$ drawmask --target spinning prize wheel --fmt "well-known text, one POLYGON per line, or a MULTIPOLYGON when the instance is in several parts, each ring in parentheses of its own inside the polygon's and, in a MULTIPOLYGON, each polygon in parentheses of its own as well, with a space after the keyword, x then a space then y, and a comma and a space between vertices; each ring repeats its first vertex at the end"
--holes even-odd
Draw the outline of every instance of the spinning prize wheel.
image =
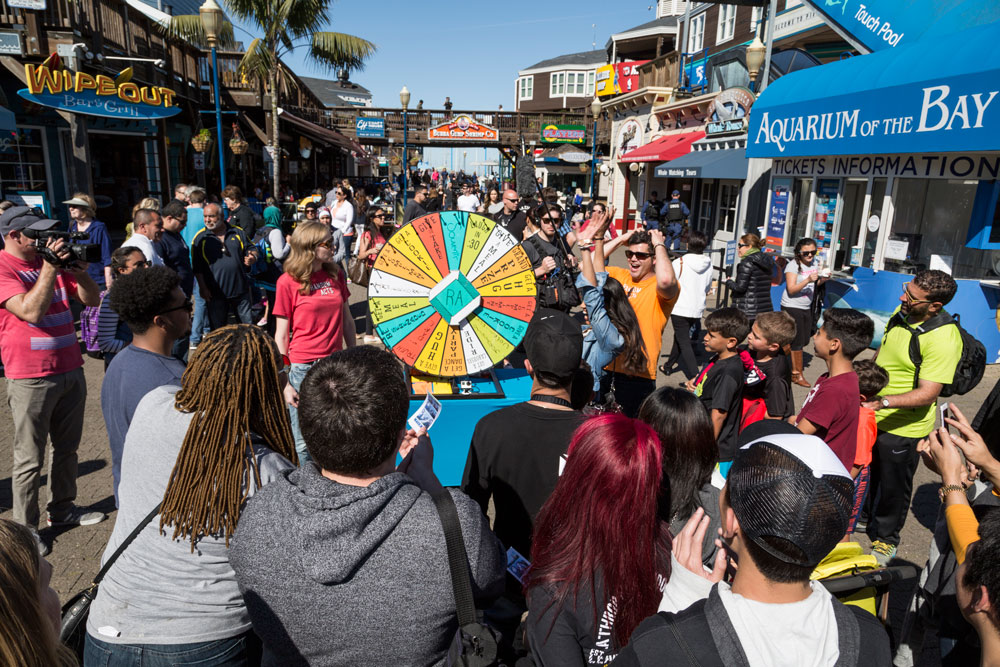
POLYGON ((522 340, 536 306, 536 285, 531 263, 518 241, 499 224, 478 214, 450 211, 421 216, 400 228, 378 254, 369 280, 369 305, 377 335, 398 358, 417 371, 433 376, 454 377, 486 371, 506 357, 522 340))

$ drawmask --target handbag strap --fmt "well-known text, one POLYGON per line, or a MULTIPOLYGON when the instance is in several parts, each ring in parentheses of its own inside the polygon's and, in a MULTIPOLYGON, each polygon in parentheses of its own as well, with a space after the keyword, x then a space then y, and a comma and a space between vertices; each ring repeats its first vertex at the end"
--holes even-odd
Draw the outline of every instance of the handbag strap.
POLYGON ((126 549, 139 535, 142 531, 152 520, 159 513, 162 503, 158 503, 153 509, 127 537, 100 569, 92 581, 92 585, 98 585, 116 561, 126 549))
POLYGON ((467 556, 457 511, 453 498, 447 490, 442 490, 431 495, 441 521, 445 537, 449 564, 459 626, 463 627, 476 621, 476 612, 472 590, 467 556))

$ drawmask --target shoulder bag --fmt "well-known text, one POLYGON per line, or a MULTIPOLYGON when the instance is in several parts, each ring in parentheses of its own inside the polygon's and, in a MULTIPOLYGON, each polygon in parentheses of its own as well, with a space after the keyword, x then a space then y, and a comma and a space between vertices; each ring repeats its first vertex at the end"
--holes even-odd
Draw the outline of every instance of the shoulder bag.
POLYGON ((109 570, 126 549, 139 535, 160 511, 161 502, 154 508, 127 537, 101 568, 88 587, 73 596, 62 608, 59 640, 82 658, 86 632, 86 623, 89 613, 89 607, 96 597, 99 585, 109 570))
POLYGON ((449 647, 446 663, 448 667, 487 667, 503 664, 498 660, 499 633, 484 622, 475 607, 467 555, 457 511, 453 498, 447 490, 443 489, 431 495, 443 526, 459 628, 449 647))

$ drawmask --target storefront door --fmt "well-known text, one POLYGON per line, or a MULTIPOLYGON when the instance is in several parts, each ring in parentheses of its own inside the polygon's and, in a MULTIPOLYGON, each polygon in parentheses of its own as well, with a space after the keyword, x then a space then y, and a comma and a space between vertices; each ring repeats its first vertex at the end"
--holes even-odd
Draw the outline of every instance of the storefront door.
POLYGON ((861 249, 861 266, 874 269, 875 253, 882 226, 885 222, 884 208, 888 182, 886 178, 876 178, 871 180, 871 187, 868 199, 868 210, 864 222, 859 231, 858 245, 861 249))
POLYGON ((867 179, 850 179, 845 183, 843 197, 844 203, 839 224, 839 230, 836 236, 836 248, 832 268, 845 270, 849 267, 851 247, 858 236, 862 221, 867 185, 867 179))
POLYGON ((720 234, 724 234, 727 240, 735 239, 737 235, 737 214, 739 190, 740 190, 739 184, 734 182, 721 182, 719 188, 718 211, 718 222, 717 229, 720 234))
POLYGON ((715 194, 715 180, 707 179, 701 182, 700 191, 700 199, 698 209, 698 215, 696 229, 711 237, 713 232, 712 228, 712 217, 715 210, 714 204, 715 194))
POLYGON ((106 134, 90 131, 94 191, 99 207, 98 216, 109 228, 113 234, 124 232, 125 226, 131 219, 131 209, 146 196, 162 199, 159 182, 151 182, 150 175, 159 173, 156 151, 156 141, 141 135, 125 134, 106 134))

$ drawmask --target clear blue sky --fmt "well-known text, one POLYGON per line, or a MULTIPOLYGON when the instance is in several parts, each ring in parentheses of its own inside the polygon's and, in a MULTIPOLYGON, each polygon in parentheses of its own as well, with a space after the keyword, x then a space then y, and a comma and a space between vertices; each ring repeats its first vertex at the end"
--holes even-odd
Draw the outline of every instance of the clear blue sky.
MULTIPOLYGON (((398 93, 404 84, 411 90, 413 107, 423 98, 425 108, 441 109, 446 96, 450 96, 456 109, 490 110, 502 104, 505 110, 514 109, 514 82, 518 70, 553 56, 591 50, 596 27, 597 48, 603 48, 610 34, 655 19, 655 0, 621 3, 593 0, 564 1, 512 0, 503 3, 474 0, 458 3, 430 2, 406 2, 402 0, 341 0, 332 2, 327 29, 359 36, 375 43, 378 49, 363 72, 352 72, 351 79, 373 91, 375 106, 399 107, 398 93)), ((299 75, 335 78, 307 64, 303 48, 286 60, 299 75)), ((236 37, 246 39, 241 30, 236 37)))

